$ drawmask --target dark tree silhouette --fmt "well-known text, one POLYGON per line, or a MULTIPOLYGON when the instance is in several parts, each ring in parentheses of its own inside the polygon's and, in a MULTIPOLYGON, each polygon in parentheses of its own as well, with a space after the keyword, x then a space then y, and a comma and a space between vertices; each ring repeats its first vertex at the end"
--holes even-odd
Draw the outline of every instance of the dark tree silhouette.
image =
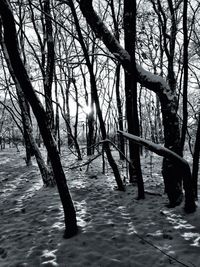
POLYGON ((57 184, 58 190, 63 207, 65 219, 65 232, 64 237, 69 238, 75 235, 78 231, 76 217, 76 213, 74 207, 68 188, 66 181, 65 175, 61 163, 59 153, 56 143, 52 135, 51 130, 51 125, 48 124, 48 120, 44 109, 34 90, 30 81, 26 70, 22 61, 20 57, 14 19, 10 5, 7 0, 0 1, 0 14, 3 26, 5 46, 6 46, 11 64, 16 77, 23 91, 26 98, 30 104, 32 108, 34 114, 37 120, 44 143, 47 149, 48 153, 51 163, 55 179, 57 184))
MULTIPOLYGON (((130 57, 130 63, 132 67, 130 72, 125 71, 125 83, 126 105, 126 113, 128 128, 128 132, 135 135, 140 136, 139 129, 139 122, 137 106, 137 79, 135 74, 136 72, 135 48, 136 46, 136 0, 128 0, 124 2, 124 32, 125 50, 129 53, 130 57)), ((140 153, 138 145, 129 141, 129 152, 131 164, 129 167, 130 178, 130 182, 134 182, 136 179, 138 186, 138 198, 144 198, 144 188, 141 168, 140 159, 140 153)))

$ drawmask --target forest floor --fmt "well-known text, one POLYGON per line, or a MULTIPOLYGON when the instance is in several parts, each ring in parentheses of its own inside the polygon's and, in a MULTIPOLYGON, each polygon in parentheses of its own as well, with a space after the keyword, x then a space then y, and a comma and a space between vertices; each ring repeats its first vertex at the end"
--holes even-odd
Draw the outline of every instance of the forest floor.
MULTIPOLYGON (((198 207, 196 212, 188 215, 184 213, 182 205, 173 209, 166 208, 167 199, 163 192, 163 183, 161 175, 161 159, 155 155, 144 157, 142 161, 142 168, 145 181, 146 198, 140 201, 136 200, 137 190, 135 186, 127 184, 125 193, 114 190, 115 182, 108 166, 105 175, 102 174, 100 159, 93 161, 86 172, 86 167, 74 169, 68 169, 75 164, 82 164, 76 161, 66 151, 62 157, 70 190, 75 204, 80 231, 78 235, 68 240, 62 238, 64 229, 62 208, 56 188, 47 188, 43 186, 36 163, 29 167, 25 166, 23 149, 18 154, 15 149, 6 149, 0 152, 0 267, 37 267, 41 266, 80 267, 92 266, 97 267, 158 267, 179 266, 200 267, 200 211, 198 207)), ((119 166, 123 165, 119 161, 119 166)))

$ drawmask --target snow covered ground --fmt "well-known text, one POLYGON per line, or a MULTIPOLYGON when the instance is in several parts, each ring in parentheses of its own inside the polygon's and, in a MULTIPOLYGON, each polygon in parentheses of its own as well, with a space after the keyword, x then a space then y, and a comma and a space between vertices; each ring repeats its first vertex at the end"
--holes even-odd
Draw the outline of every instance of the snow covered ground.
POLYGON ((163 190, 163 184, 160 172, 160 159, 155 155, 152 160, 149 156, 143 159, 143 170, 145 181, 145 190, 153 194, 146 194, 146 200, 136 201, 137 191, 135 187, 128 185, 125 193, 114 190, 115 182, 113 177, 108 169, 105 175, 101 174, 100 158, 93 162, 86 173, 86 167, 69 170, 68 166, 72 166, 75 159, 63 156, 63 164, 65 165, 66 175, 76 209, 80 231, 78 235, 68 240, 62 238, 64 228, 62 210, 56 188, 47 188, 43 187, 36 164, 31 167, 26 167, 23 158, 24 152, 17 153, 13 148, 0 151, 0 267, 21 267, 26 266, 30 267, 47 266, 73 267, 78 266, 83 267, 87 266, 102 267, 158 267, 179 266, 200 267, 200 212, 198 208, 195 214, 186 215, 183 211, 183 205, 174 209, 166 209, 167 197, 161 194, 163 190), (153 164, 150 169, 151 159, 153 164))

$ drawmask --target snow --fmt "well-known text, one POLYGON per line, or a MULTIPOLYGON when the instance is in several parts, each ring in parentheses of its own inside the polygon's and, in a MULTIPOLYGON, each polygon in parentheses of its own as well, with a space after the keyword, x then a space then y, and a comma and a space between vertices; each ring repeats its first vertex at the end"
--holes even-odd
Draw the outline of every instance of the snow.
MULTIPOLYGON (((13 148, 0 151, 0 235, 0 267, 18 267, 26 266, 30 267, 45 266, 73 267, 77 266, 118 267, 137 267, 200 266, 200 225, 199 221, 200 215, 199 209, 193 214, 188 215, 184 213, 182 206, 170 210, 165 207, 167 200, 165 195, 161 195, 163 191, 163 183, 160 172, 161 158, 152 153, 142 159, 142 166, 145 183, 145 190, 154 194, 146 194, 146 200, 136 200, 137 190, 134 186, 127 184, 125 192, 114 191, 115 182, 108 165, 106 175, 101 174, 101 167, 99 158, 92 162, 87 173, 85 167, 70 170, 69 168, 75 160, 67 154, 62 158, 65 166, 66 175, 77 212, 77 217, 80 230, 78 235, 68 240, 62 238, 64 229, 62 208, 56 188, 47 188, 43 187, 35 162, 32 167, 26 167, 23 158, 24 150, 17 154, 13 148), (162 253, 159 249, 171 256, 171 258, 162 253), (149 163, 153 164, 151 169, 149 163), (176 261, 181 261, 184 265, 176 261)), ((119 161, 118 167, 123 164, 119 161)))
POLYGON ((166 95, 168 99, 169 100, 173 100, 176 96, 171 90, 168 84, 161 76, 157 75, 154 74, 149 71, 145 70, 141 65, 137 64, 136 65, 138 77, 139 80, 142 85, 151 90, 152 90, 157 93, 162 93, 166 95))

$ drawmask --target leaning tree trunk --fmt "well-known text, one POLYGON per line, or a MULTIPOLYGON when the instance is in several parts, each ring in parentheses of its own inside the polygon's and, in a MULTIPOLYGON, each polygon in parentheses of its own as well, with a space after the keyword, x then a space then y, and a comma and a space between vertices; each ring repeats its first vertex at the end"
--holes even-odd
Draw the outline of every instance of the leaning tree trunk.
MULTIPOLYGON (((137 63, 136 67, 136 71, 137 81, 143 86, 154 92, 158 95, 161 102, 164 130, 165 142, 165 146, 173 150, 180 155, 180 141, 179 122, 177 112, 177 98, 175 93, 169 86, 161 76, 155 75, 145 70, 139 65, 137 63)), ((93 0, 79 0, 80 8, 88 23, 99 39, 100 37, 108 49, 116 58, 122 65, 127 72, 130 73, 132 72, 132 66, 131 57, 129 53, 121 46, 117 40, 108 29, 93 8, 92 4, 93 0)), ((174 206, 178 204, 182 196, 182 191, 179 185, 179 181, 182 180, 182 174, 176 172, 176 164, 172 161, 164 160, 163 165, 163 171, 165 182, 167 185, 168 196, 170 201, 170 205, 174 206), (172 181, 172 184, 169 182, 172 181)))
POLYGON ((44 185, 48 186, 51 185, 51 186, 55 184, 55 182, 53 178, 53 176, 50 170, 46 165, 41 153, 38 147, 33 135, 32 128, 30 121, 29 115, 27 111, 27 106, 28 104, 26 100, 23 92, 21 88, 19 83, 15 77, 17 93, 19 101, 20 109, 21 109, 24 123, 24 128, 27 135, 27 138, 30 145, 32 154, 35 155, 36 160, 39 168, 44 185))
POLYGON ((15 23, 11 8, 7 0, 2 0, 0 3, 0 14, 4 30, 4 39, 5 43, 13 70, 18 81, 27 99, 31 106, 38 123, 43 140, 48 152, 52 167, 54 175, 57 185, 60 197, 63 207, 65 219, 65 237, 68 238, 75 235, 78 231, 76 217, 76 213, 74 207, 68 188, 66 181, 65 175, 62 167, 58 150, 54 139, 51 132, 51 128, 47 121, 47 117, 44 109, 33 88, 25 68, 20 57, 18 46, 17 36, 15 27, 15 23))

